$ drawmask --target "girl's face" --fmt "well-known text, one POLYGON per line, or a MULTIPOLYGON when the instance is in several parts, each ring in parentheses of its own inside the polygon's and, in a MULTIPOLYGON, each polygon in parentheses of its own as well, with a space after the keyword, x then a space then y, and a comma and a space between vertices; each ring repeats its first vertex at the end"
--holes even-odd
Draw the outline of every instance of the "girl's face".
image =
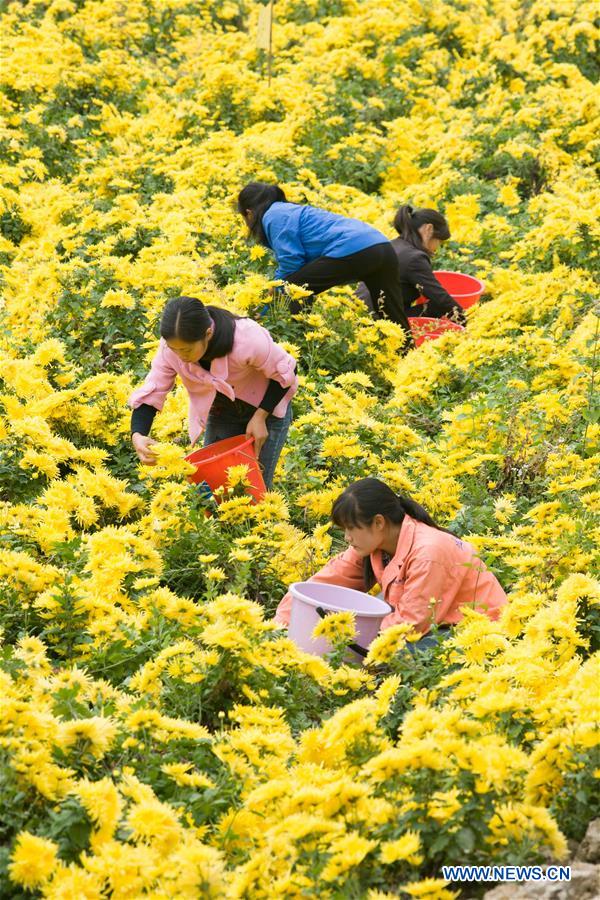
POLYGON ((384 517, 380 515, 376 515, 370 524, 344 528, 344 537, 347 543, 362 557, 367 557, 371 554, 380 549, 385 537, 385 521, 384 517))
POLYGON ((418 231, 421 237, 423 247, 430 256, 434 255, 442 244, 442 239, 433 236, 434 228, 432 224, 428 223, 419 227, 418 231))
POLYGON ((212 326, 207 331, 205 337, 200 340, 193 342, 188 342, 175 338, 166 340, 167 345, 183 362, 194 363, 203 357, 207 349, 214 330, 212 326))

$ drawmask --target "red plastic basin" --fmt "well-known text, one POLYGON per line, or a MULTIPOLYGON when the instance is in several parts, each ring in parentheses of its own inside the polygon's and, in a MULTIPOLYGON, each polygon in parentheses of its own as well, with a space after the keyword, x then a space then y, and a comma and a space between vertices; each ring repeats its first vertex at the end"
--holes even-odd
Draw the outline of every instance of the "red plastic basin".
POLYGON ((259 502, 267 491, 253 447, 254 437, 249 438, 244 434, 213 443, 186 456, 186 460, 196 466, 196 472, 188 477, 190 482, 197 484, 206 483, 212 492, 226 484, 228 467, 246 464, 248 468, 248 481, 250 485, 248 492, 253 498, 255 502, 259 502))
POLYGON ((473 276, 451 271, 442 270, 438 270, 433 272, 437 279, 449 294, 460 304, 462 308, 466 309, 476 304, 480 298, 484 290, 485 286, 481 280, 473 276))
MULTIPOLYGON (((481 280, 469 275, 445 270, 436 270, 433 273, 442 286, 462 308, 466 309, 476 304, 479 300, 484 290, 485 286, 481 280)), ((428 298, 421 296, 412 302, 418 305, 424 304, 428 298)))
POLYGON ((416 347, 419 347, 425 340, 433 340, 441 336, 448 331, 465 331, 464 327, 448 319, 442 318, 416 317, 411 317, 408 319, 413 338, 416 347))

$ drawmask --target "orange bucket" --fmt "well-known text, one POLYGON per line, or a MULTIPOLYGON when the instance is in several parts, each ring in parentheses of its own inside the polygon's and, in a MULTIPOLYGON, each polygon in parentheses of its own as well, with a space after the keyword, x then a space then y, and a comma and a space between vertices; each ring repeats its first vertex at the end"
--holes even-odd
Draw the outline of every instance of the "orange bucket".
POLYGON ((451 331, 465 331, 464 327, 448 319, 442 318, 414 317, 408 319, 413 338, 416 347, 419 347, 424 341, 439 338, 444 332, 451 331))
POLYGON ((267 489, 253 448, 254 438, 243 435, 238 435, 211 444, 186 456, 186 460, 196 466, 196 472, 188 477, 189 482, 196 484, 206 483, 213 493, 219 488, 226 485, 227 477, 227 472, 230 467, 244 464, 248 466, 248 474, 247 479, 250 485, 247 491, 253 498, 255 503, 262 499, 267 489))

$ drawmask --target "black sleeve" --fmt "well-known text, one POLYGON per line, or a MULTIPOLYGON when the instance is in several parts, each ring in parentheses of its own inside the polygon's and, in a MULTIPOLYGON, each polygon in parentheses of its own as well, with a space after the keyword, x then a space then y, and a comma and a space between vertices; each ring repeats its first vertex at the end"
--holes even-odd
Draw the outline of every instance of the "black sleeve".
MULTIPOLYGON (((271 414, 275 408, 287 392, 289 388, 283 386, 277 381, 273 379, 270 379, 263 398, 258 408, 262 409, 271 414)), ((295 374, 297 371, 297 364, 294 369, 295 374)))
POLYGON ((432 314, 436 317, 446 316, 464 325, 465 316, 462 308, 441 285, 436 279, 430 264, 424 253, 417 253, 412 257, 407 274, 408 278, 429 302, 423 310, 423 315, 432 314))
POLYGON ((139 433, 145 436, 149 435, 153 421, 158 411, 156 408, 148 404, 143 403, 138 407, 133 409, 131 417, 131 434, 139 433))

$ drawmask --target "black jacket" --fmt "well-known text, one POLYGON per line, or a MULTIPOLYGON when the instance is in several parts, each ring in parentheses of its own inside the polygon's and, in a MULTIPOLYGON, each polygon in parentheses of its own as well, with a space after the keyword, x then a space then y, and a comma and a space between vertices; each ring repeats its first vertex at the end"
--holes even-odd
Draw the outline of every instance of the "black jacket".
MULTIPOLYGON (((399 267, 398 273, 405 309, 407 315, 438 318, 445 316, 463 325, 466 321, 463 309, 440 284, 434 276, 430 256, 423 250, 418 249, 402 238, 395 238, 391 243, 398 259, 399 267), (427 299, 427 304, 413 306, 415 299, 423 294, 427 299)), ((370 294, 365 284, 361 282, 358 287, 357 294, 372 309, 370 294)))

